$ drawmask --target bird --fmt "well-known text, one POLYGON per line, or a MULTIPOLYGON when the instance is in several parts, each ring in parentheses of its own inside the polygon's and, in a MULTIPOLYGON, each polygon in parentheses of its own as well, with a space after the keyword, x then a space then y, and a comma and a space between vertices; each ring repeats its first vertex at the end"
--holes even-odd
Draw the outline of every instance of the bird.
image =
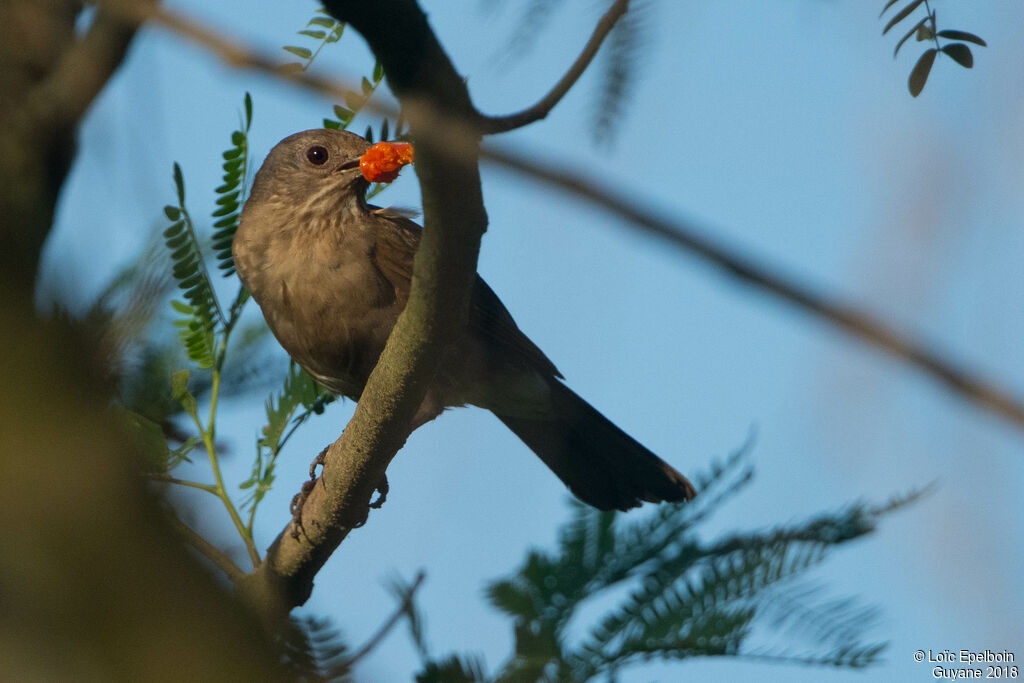
MULTIPOLYGON (((414 261, 423 228, 401 213, 367 203, 368 182, 360 171, 360 159, 371 146, 364 138, 343 130, 315 129, 292 134, 274 146, 256 174, 233 239, 232 254, 239 277, 261 309, 270 330, 293 360, 328 390, 357 401, 408 298, 414 261)), ((448 407, 474 405, 491 411, 542 460, 578 499, 600 510, 628 510, 646 502, 679 502, 691 500, 697 492, 688 479, 621 429, 569 388, 555 365, 520 329, 493 290, 477 275, 474 282, 466 327, 442 353, 437 371, 413 420, 414 429, 436 417, 448 407)))

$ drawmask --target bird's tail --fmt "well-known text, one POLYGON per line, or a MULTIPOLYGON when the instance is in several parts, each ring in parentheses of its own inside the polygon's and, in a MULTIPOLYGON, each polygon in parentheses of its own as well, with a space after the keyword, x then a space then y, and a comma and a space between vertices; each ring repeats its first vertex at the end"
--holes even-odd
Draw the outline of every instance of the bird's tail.
POLYGON ((512 417, 498 414, 499 419, 541 458, 579 499, 594 507, 604 510, 627 510, 644 502, 678 502, 692 499, 696 494, 694 487, 683 475, 616 426, 566 386, 557 381, 551 381, 552 412, 544 418, 512 417))

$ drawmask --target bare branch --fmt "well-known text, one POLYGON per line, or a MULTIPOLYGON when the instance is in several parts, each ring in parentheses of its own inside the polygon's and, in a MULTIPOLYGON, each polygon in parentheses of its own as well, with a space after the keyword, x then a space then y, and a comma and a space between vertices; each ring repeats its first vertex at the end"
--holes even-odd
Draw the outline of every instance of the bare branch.
POLYGON ((500 151, 491 147, 482 149, 481 156, 528 177, 563 189, 624 218, 643 231, 660 238, 678 248, 694 254, 741 281, 772 294, 807 313, 831 323, 872 346, 915 367, 941 382, 947 389, 982 408, 1005 418, 1019 428, 1024 429, 1024 402, 1006 389, 977 377, 952 359, 944 357, 917 341, 900 333, 871 315, 853 306, 836 303, 793 279, 698 232, 678 220, 641 208, 654 202, 638 200, 635 193, 627 195, 612 187, 558 166, 559 162, 543 159, 537 154, 519 154, 506 150, 500 151))
POLYGON ((170 512, 167 516, 168 522, 175 531, 198 552, 209 560, 226 574, 233 583, 237 583, 246 574, 230 558, 230 557, 208 541, 178 518, 174 513, 170 512))
POLYGON ((343 663, 342 668, 349 670, 360 660, 366 656, 379 645, 404 615, 409 613, 412 608, 412 602, 415 594, 426 576, 421 570, 408 588, 399 606, 392 615, 364 645, 343 663))
MULTIPOLYGON (((122 18, 138 23, 149 22, 204 48, 218 57, 226 64, 235 68, 254 70, 337 101, 342 101, 348 92, 361 90, 358 84, 349 84, 337 79, 324 78, 307 72, 284 69, 285 64, 276 58, 226 37, 196 19, 157 5, 140 5, 124 0, 108 0, 108 10, 117 12, 122 18)), ((383 105, 375 100, 371 100, 364 105, 368 109, 394 117, 398 114, 391 107, 383 105)))
POLYGON ((628 11, 629 0, 616 0, 599 21, 583 50, 559 82, 539 101, 530 107, 519 112, 503 116, 491 116, 481 115, 478 124, 483 134, 492 134, 506 132, 529 124, 545 118, 567 93, 589 66, 607 36, 620 18, 628 11))
POLYGON ((43 243, 52 225, 54 208, 75 151, 74 132, 81 117, 119 65, 135 32, 135 26, 116 19, 101 4, 92 24, 82 38, 75 37, 74 24, 82 3, 68 0, 41 3, 34 0, 10 0, 0 4, 0 23, 5 29, 0 70, 0 215, 4 216, 7 240, 0 256, 0 280, 25 294, 32 291, 43 243))

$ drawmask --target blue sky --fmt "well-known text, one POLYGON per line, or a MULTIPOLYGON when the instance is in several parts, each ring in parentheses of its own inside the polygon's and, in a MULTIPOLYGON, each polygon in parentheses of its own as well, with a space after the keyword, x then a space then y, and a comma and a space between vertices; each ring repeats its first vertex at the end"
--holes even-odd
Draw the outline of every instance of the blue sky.
MULTIPOLYGON (((1024 459, 1022 432, 964 402, 916 371, 883 356, 820 322, 629 229, 570 197, 485 165, 484 192, 490 222, 478 269, 575 390, 684 473, 700 471, 741 444, 756 425, 756 482, 716 517, 708 532, 762 527, 794 520, 859 499, 879 501, 936 480, 934 495, 883 522, 879 533, 836 554, 815 577, 837 595, 855 595, 884 609, 874 637, 891 642, 884 664, 868 673, 707 660, 637 668, 623 680, 735 680, 747 676, 779 681, 928 680, 931 667, 912 661, 915 649, 1009 649, 1024 657, 1024 600, 1021 596, 1024 459)), ((971 73, 941 58, 921 98, 910 98, 905 80, 921 47, 912 42, 894 63, 895 37, 881 37, 880 1, 670 2, 637 3, 644 40, 632 96, 610 145, 594 146, 588 127, 600 79, 589 73, 546 121, 501 138, 500 143, 570 161, 592 175, 618 182, 641 203, 692 221, 708 233, 832 296, 858 305, 1024 395, 1022 269, 1024 56, 1014 35, 1024 19, 1019 2, 937 3, 940 23, 981 34, 991 47, 977 49, 971 73)), ((477 651, 494 668, 510 650, 511 627, 483 601, 483 582, 513 570, 529 547, 550 545, 568 510, 562 484, 490 414, 470 409, 451 411, 415 434, 388 470, 392 491, 387 504, 347 540, 318 577, 309 612, 335 617, 352 644, 361 643, 394 607, 381 579, 427 571, 419 596, 434 651, 477 651)), ((232 71, 206 53, 158 30, 145 30, 127 64, 92 110, 44 264, 45 277, 71 279, 88 295, 138 252, 172 196, 171 162, 183 164, 194 215, 208 214, 219 173, 217 154, 236 125, 243 92, 252 91, 256 110, 251 145, 259 160, 279 138, 319 123, 331 104, 257 74, 232 71)), ((544 94, 585 41, 603 3, 566 0, 531 50, 508 63, 500 58, 518 15, 510 1, 503 11, 485 12, 479 0, 421 1, 482 111, 515 111, 544 94)), ((316 5, 259 0, 241 15, 232 4, 181 0, 170 5, 274 54, 294 37, 316 5)), ((346 402, 305 428, 281 458, 278 481, 257 522, 263 547, 277 535, 312 456, 337 436, 353 408, 346 402)), ((228 466, 243 479, 263 407, 259 396, 228 403, 221 434, 240 454, 228 466)), ((405 634, 396 634, 357 671, 363 680, 402 680, 417 664, 405 634)), ((324 53, 317 66, 356 79, 373 64, 355 33, 324 53)), ((415 206, 419 197, 409 172, 384 197, 394 205, 415 206)), ((220 507, 195 507, 211 534, 231 541, 220 507)))

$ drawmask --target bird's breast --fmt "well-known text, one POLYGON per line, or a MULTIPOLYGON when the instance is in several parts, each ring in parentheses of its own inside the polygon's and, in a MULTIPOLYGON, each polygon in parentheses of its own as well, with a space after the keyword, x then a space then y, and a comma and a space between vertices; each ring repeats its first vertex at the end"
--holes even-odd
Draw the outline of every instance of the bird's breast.
POLYGON ((382 305, 383 297, 375 275, 361 264, 336 257, 311 258, 304 269, 282 273, 263 301, 254 293, 272 330, 280 343, 299 364, 328 387, 351 398, 358 397, 384 346, 399 312, 389 305, 382 305))

